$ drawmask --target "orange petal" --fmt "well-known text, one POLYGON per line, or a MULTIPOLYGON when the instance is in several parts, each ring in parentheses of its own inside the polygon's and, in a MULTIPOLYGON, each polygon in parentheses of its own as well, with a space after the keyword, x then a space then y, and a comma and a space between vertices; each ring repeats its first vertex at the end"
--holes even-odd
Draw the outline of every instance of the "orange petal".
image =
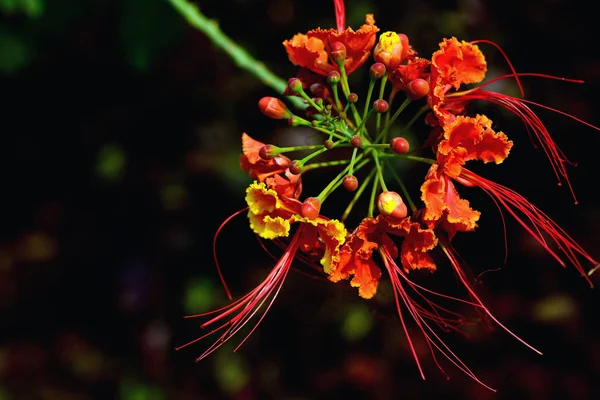
POLYGON ((358 287, 359 291, 359 296, 366 299, 372 298, 376 293, 379 281, 381 277, 381 271, 377 266, 377 265, 371 258, 365 259, 356 255, 354 258, 355 266, 355 273, 350 285, 354 287, 358 287))
POLYGON ((296 34, 292 39, 283 41, 285 49, 292 64, 307 68, 316 73, 322 75, 326 75, 331 71, 335 69, 332 65, 328 64, 328 55, 325 46, 325 42, 321 39, 317 37, 310 37, 304 34, 296 34))
POLYGON ((485 58, 477 46, 464 41, 459 42, 454 36, 450 39, 445 39, 440 44, 440 50, 433 53, 432 60, 432 65, 439 73, 442 79, 441 83, 452 85, 456 90, 463 84, 467 84, 480 82, 485 76, 487 69, 485 58))
MULTIPOLYGON (((349 27, 340 33, 333 29, 324 30, 319 28, 308 32, 307 35, 310 38, 317 38, 328 46, 337 41, 345 45, 346 49, 346 59, 344 63, 345 70, 348 75, 360 67, 369 58, 371 50, 375 44, 376 34, 380 29, 376 27, 372 14, 368 14, 363 25, 356 31, 349 27)), ((331 70, 338 70, 337 66, 327 63, 327 67, 320 65, 321 72, 312 70, 325 76, 331 70), (327 68, 332 68, 328 71, 327 72, 327 68)))
POLYGON ((401 262, 404 269, 408 272, 412 270, 423 269, 427 269, 433 272, 436 270, 436 266, 432 258, 429 253, 416 250, 409 241, 405 240, 401 247, 401 262))

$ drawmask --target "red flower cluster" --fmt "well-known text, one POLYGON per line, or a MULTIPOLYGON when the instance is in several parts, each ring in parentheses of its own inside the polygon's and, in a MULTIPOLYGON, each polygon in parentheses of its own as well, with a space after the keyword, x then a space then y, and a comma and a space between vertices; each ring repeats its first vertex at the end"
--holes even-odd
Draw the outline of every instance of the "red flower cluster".
MULTIPOLYGON (((444 39, 430 59, 418 57, 406 35, 390 31, 379 35, 372 15, 367 15, 365 24, 356 31, 342 26, 345 19, 338 15, 338 29, 315 29, 282 42, 291 62, 300 67, 298 77, 290 79, 286 94, 302 97, 307 107, 300 116, 292 113, 281 100, 269 97, 259 100, 259 109, 270 118, 287 120, 290 126, 308 126, 323 134, 323 143, 304 146, 280 147, 260 142, 243 133, 241 166, 253 180, 246 192, 247 212, 251 229, 262 239, 287 243, 281 259, 258 287, 240 299, 219 310, 202 327, 223 323, 216 330, 225 329, 219 339, 199 357, 204 358, 245 326, 252 318, 261 315, 258 324, 275 299, 295 258, 317 261, 330 282, 348 281, 363 299, 370 299, 376 296, 383 269, 392 283, 398 315, 420 372, 424 376, 406 325, 406 316, 410 317, 421 331, 433 354, 440 353, 460 369, 485 386, 445 344, 436 331, 451 328, 460 330, 463 317, 432 300, 438 298, 468 304, 533 350, 492 315, 479 298, 451 243, 457 233, 475 231, 482 215, 458 194, 462 187, 479 187, 511 215, 561 264, 571 263, 591 283, 582 263, 598 264, 595 260, 545 214, 520 195, 467 169, 475 161, 500 164, 508 157, 513 144, 506 134, 493 128, 493 122, 484 114, 467 114, 467 105, 474 100, 485 100, 504 107, 525 122, 528 129, 534 132, 546 151, 559 178, 566 179, 565 159, 539 119, 527 105, 529 101, 485 90, 487 65, 483 54, 475 42, 460 41, 455 38, 444 39), (469 299, 456 298, 421 286, 410 278, 414 270, 435 271, 449 264, 469 299), (422 98, 424 105, 403 129, 407 132, 416 121, 424 121, 431 129, 422 146, 411 146, 406 137, 391 137, 391 127, 408 105, 422 98), (419 196, 411 197, 395 165, 396 160, 427 164, 419 196), (327 186, 303 198, 303 183, 313 170, 336 167, 342 169, 327 186), (345 211, 334 219, 321 214, 322 205, 341 186, 350 193, 345 211), (369 66, 370 82, 364 102, 350 87, 349 75, 356 72, 372 55, 374 63, 369 66), (367 196, 360 224, 350 230, 345 225, 348 215, 359 212, 359 200, 367 196), (310 154, 297 160, 285 156, 299 150, 310 154), (405 101, 397 107, 392 106, 394 99, 404 93, 405 101), (378 83, 380 96, 371 98, 378 83), (325 153, 329 156, 325 161, 317 157, 325 153), (463 85, 481 84, 466 90, 463 85), (390 190, 393 185, 403 194, 390 190)), ((519 79, 520 75, 514 71, 509 77, 519 79)))

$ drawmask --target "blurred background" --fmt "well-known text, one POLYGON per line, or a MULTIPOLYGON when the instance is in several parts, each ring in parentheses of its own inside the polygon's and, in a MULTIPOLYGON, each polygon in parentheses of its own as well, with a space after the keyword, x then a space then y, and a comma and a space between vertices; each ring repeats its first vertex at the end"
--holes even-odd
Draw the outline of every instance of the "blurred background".
MULTIPOLYGON (((260 114, 256 103, 261 97, 276 94, 248 73, 240 70, 163 0, 0 0, 1 195, 0 220, 0 400, 41 399, 215 399, 428 398, 441 395, 466 399, 531 398, 600 399, 600 329, 596 323, 599 296, 571 266, 564 270, 515 224, 507 222, 509 254, 505 267, 501 219, 493 203, 473 189, 463 193, 482 213, 479 232, 457 236, 455 246, 476 274, 495 268, 481 276, 476 287, 491 311, 517 334, 545 353, 540 357, 501 330, 488 332, 475 324, 468 338, 449 332, 443 338, 482 380, 500 391, 492 394, 442 359, 449 381, 436 367, 415 327, 411 326, 427 379, 421 381, 394 310, 390 288, 383 282, 380 296, 371 301, 360 300, 353 288, 291 272, 270 314, 237 353, 232 352, 241 335, 198 364, 194 360, 211 342, 205 341, 176 352, 174 348, 201 335, 200 320, 183 320, 184 315, 206 311, 227 304, 212 258, 212 237, 223 220, 243 206, 248 177, 239 169, 240 136, 243 131, 262 141, 284 142, 287 127, 260 114)), ((406 33, 419 54, 428 58, 442 38, 454 35, 465 40, 490 39, 501 45, 519 72, 537 72, 586 80, 585 86, 536 78, 523 79, 527 97, 598 125, 599 65, 595 14, 573 2, 559 0, 502 2, 409 0, 401 1, 347 0, 347 24, 358 29, 369 11, 381 29, 406 33)), ((516 143, 510 158, 488 175, 526 195, 599 259, 600 204, 596 196, 600 133, 558 114, 542 110, 538 113, 567 155, 579 165, 569 171, 580 205, 575 205, 566 187, 558 187, 542 150, 533 148, 519 119, 488 106, 489 115, 516 143)), ((296 75, 280 42, 299 32, 336 26, 332 1, 234 0, 196 2, 207 16, 216 19, 227 34, 284 79, 296 75)), ((273 265, 241 217, 226 225, 216 246, 223 271, 235 297, 243 295, 264 278, 273 265)), ((509 72, 505 62, 492 46, 480 45, 489 62, 489 77, 509 72)), ((515 94, 514 83, 495 88, 515 94)), ((447 286, 457 288, 451 274, 440 275, 449 279, 447 286)))

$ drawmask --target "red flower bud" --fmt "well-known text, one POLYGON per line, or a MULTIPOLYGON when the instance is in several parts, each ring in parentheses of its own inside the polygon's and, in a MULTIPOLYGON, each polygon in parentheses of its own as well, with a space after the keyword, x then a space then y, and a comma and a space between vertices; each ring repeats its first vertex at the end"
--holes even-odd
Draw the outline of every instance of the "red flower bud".
POLYGON ((270 160, 274 158, 278 155, 278 149, 276 146, 272 145, 265 145, 260 148, 258 153, 261 158, 265 160, 270 160))
POLYGON ((408 97, 412 100, 417 100, 422 98, 426 96, 429 92, 430 87, 428 82, 423 79, 419 78, 413 80, 408 83, 407 88, 407 93, 408 97))
POLYGON ((373 107, 377 113, 383 113, 387 111, 389 107, 389 106, 388 102, 382 99, 377 99, 379 100, 375 100, 373 104, 373 107))
POLYGON ((301 80, 297 78, 290 78, 288 81, 288 87, 291 92, 295 93, 299 93, 303 91, 303 85, 301 80))
POLYGON ((356 103, 358 100, 358 95, 355 93, 349 93, 348 98, 347 98, 349 102, 354 103, 356 103))
POLYGON ((408 152, 409 150, 409 143, 406 138, 400 137, 394 137, 390 142, 390 147, 392 151, 398 154, 404 154, 408 152))
POLYGON ((343 185, 346 190, 350 192, 353 192, 357 190, 358 186, 358 179, 353 175, 348 175, 343 178, 343 185))
POLYGON ((362 139, 360 136, 356 135, 351 138, 351 142, 352 146, 359 148, 362 147, 363 143, 362 139))
POLYGON ((285 119, 289 118, 294 115, 286 106, 282 101, 274 97, 264 97, 259 100, 259 108, 261 112, 270 118, 275 119, 285 119))
POLYGON ((385 74, 386 72, 386 68, 384 64, 380 62, 376 62, 378 63, 375 63, 371 66, 369 71, 370 75, 373 79, 378 79, 382 78, 385 74))
POLYGON ((396 32, 386 32, 380 35, 378 43, 374 49, 373 54, 375 61, 382 63, 386 66, 387 70, 392 71, 402 63, 403 49, 402 39, 396 32))
POLYGON ((340 42, 334 42, 331 47, 331 57, 334 62, 339 65, 343 63, 345 63, 344 62, 346 58, 346 48, 344 44, 340 42))
POLYGON ((302 171, 302 166, 301 162, 297 160, 293 160, 290 164, 288 168, 291 174, 295 175, 299 175, 302 171))
POLYGON ((303 203, 301 207, 301 215, 306 218, 311 219, 315 219, 319 216, 321 205, 321 203, 319 199, 315 197, 308 197, 303 203))
POLYGON ((385 191, 378 196, 377 205, 379 212, 383 215, 395 219, 402 219, 406 217, 408 213, 407 208, 399 194, 395 192, 391 191, 385 191))
POLYGON ((326 140, 324 144, 327 149, 329 149, 333 148, 334 144, 335 143, 331 140, 326 140))
POLYGON ((328 74, 327 79, 329 83, 336 84, 340 82, 341 78, 341 76, 339 72, 334 70, 328 74))

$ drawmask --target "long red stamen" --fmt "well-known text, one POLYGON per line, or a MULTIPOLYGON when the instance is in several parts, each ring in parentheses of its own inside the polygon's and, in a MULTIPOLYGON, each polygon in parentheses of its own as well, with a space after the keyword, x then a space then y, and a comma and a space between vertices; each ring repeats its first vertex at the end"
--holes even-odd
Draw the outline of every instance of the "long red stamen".
POLYGON ((341 33, 345 31, 346 27, 345 5, 343 0, 334 0, 335 13, 336 17, 336 23, 338 32, 341 33))
POLYGON ((499 321, 487 308, 473 289, 467 279, 464 271, 458 262, 453 248, 446 238, 439 237, 441 247, 449 260, 459 279, 473 300, 480 305, 485 314, 492 319, 495 323, 512 336, 527 347, 542 356, 542 353, 519 337, 499 321))
MULTIPOLYGON (((533 133, 541 145, 549 160, 560 185, 564 179, 567 184, 574 200, 577 204, 577 199, 569 179, 566 167, 566 164, 572 164, 550 135, 546 127, 537 115, 526 105, 524 100, 515 98, 504 94, 483 90, 476 89, 456 98, 456 101, 464 102, 470 100, 482 100, 494 103, 503 107, 510 111, 521 119, 525 125, 530 136, 533 133)), ((447 103, 455 101, 451 96, 447 103)))
POLYGON ((224 220, 218 228, 213 238, 213 256, 219 277, 229 300, 232 300, 232 296, 222 274, 218 260, 217 253, 216 245, 217 239, 221 231, 227 223, 237 216, 241 214, 249 209, 249 207, 245 207, 229 216, 228 218, 224 220))
POLYGON ((583 257, 595 266, 599 264, 589 254, 558 225, 539 209, 519 194, 512 190, 482 177, 464 168, 461 176, 473 184, 481 188, 515 218, 517 222, 525 228, 544 249, 565 268, 566 264, 556 252, 550 248, 543 236, 544 233, 553 240, 558 249, 589 283, 592 288, 593 284, 583 267, 579 257, 583 257), (521 218, 516 211, 525 217, 521 218))
POLYGON ((299 247, 303 229, 301 225, 288 247, 276 265, 271 271, 264 281, 253 290, 231 304, 216 310, 205 313, 188 316, 185 318, 193 318, 220 313, 200 326, 205 328, 235 313, 238 313, 229 320, 210 332, 175 349, 179 350, 197 342, 224 328, 228 327, 216 341, 201 354, 196 361, 200 361, 221 346, 246 325, 263 307, 268 300, 266 307, 259 319, 254 326, 235 349, 236 350, 242 345, 255 330, 269 310, 278 295, 299 247))
POLYGON ((492 41, 488 40, 477 40, 470 42, 471 44, 484 43, 489 44, 495 47, 502 55, 507 63, 509 67, 512 72, 511 76, 514 77, 517 84, 520 90, 521 96, 524 96, 524 91, 517 72, 512 63, 504 51, 499 45, 492 41))
POLYGON ((439 370, 447 376, 437 359, 434 349, 438 351, 453 364, 467 375, 491 391, 496 391, 481 381, 477 377, 455 353, 450 349, 433 329, 427 320, 432 321, 446 332, 450 328, 462 333, 459 328, 455 326, 463 323, 463 316, 438 305, 427 298, 422 291, 448 299, 468 304, 477 307, 481 305, 461 299, 435 292, 411 281, 406 274, 395 262, 393 258, 385 248, 381 248, 380 253, 390 277, 394 290, 397 311, 410 348, 422 378, 425 378, 419 359, 403 316, 403 308, 408 312, 423 335, 430 350, 435 363, 439 370), (407 289, 410 289, 426 302, 428 309, 409 296, 407 289), (442 312, 450 315, 451 317, 441 316, 442 312), (458 320, 452 317, 459 317, 458 320))

